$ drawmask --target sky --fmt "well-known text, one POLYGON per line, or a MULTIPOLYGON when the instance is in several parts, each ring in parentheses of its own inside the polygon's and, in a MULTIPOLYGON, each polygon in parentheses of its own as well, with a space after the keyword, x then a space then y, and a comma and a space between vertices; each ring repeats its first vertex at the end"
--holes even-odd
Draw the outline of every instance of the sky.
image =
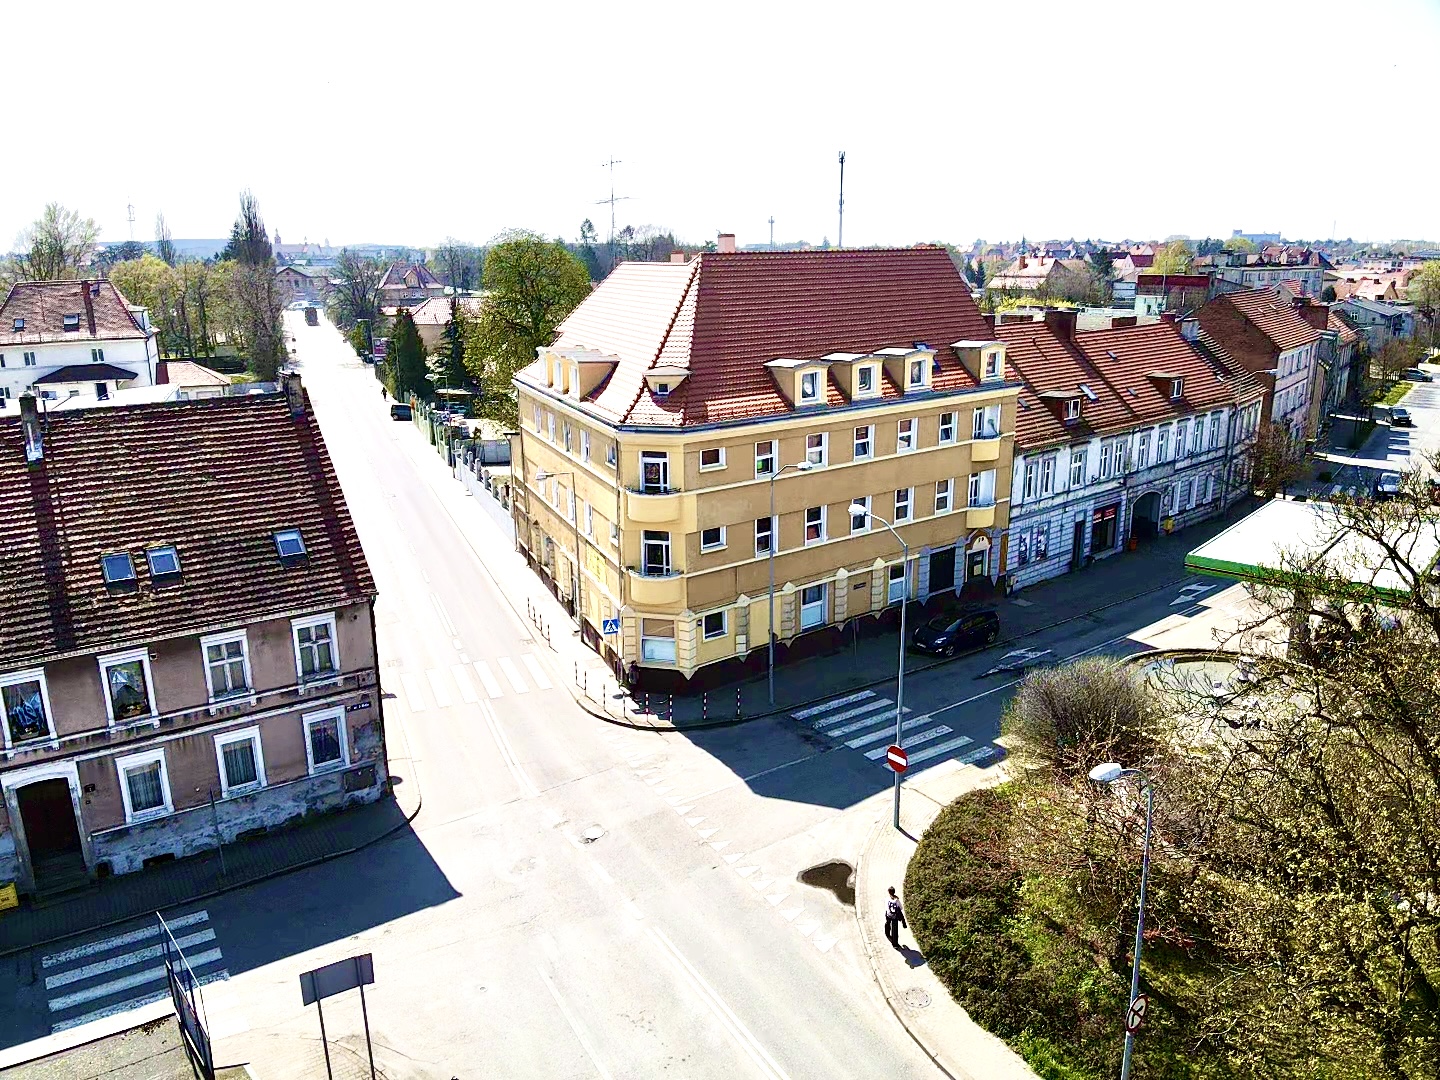
POLYGON ((778 241, 837 239, 838 153, 845 150, 845 245, 1012 239, 1229 236, 1233 228, 1300 238, 1440 239, 1433 66, 1440 53, 1440 0, 1262 0, 1105 4, 1074 0, 849 3, 733 0, 724 3, 435 0, 413 6, 325 0, 185 3, 73 1, 6 5, 7 88, 14 126, 0 179, 0 250, 53 200, 95 219, 106 242, 130 238, 126 205, 135 206, 134 238, 152 240, 156 212, 164 212, 175 238, 227 236, 242 188, 254 191, 267 224, 285 240, 434 245, 446 237, 480 243, 511 227, 574 239, 587 216, 606 237, 613 157, 617 224, 654 225, 697 244, 732 231, 741 245, 778 241), (63 42, 64 49, 17 47, 23 41, 63 42), (16 108, 29 95, 45 100, 43 110, 16 108))

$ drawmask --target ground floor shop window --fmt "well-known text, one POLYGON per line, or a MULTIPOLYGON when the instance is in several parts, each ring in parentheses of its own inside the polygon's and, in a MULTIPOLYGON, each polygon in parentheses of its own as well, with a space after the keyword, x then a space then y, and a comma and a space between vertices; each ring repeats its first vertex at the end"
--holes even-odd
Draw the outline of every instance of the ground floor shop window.
POLYGON ((675 663, 676 656, 675 624, 673 620, 641 619, 641 659, 647 662, 660 663, 675 663))

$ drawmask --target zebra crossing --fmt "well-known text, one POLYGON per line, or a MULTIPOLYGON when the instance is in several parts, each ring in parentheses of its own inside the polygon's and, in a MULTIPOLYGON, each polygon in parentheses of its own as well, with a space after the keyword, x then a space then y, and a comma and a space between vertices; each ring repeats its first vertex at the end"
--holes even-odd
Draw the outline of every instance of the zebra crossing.
POLYGON ((398 673, 399 690, 411 714, 446 709, 458 703, 473 704, 484 699, 499 699, 508 693, 517 695, 552 689, 554 684, 536 654, 527 653, 516 658, 502 657, 427 669, 423 672, 403 671, 398 673))
MULTIPOLYGON (((158 923, 65 949, 42 957, 41 966, 52 1034, 168 998, 161 933, 158 923)), ((205 909, 166 921, 200 985, 230 978, 205 909)))
MULTIPOLYGON (((816 731, 834 742, 863 753, 866 758, 886 768, 886 753, 895 736, 895 703, 893 699, 881 697, 871 690, 863 690, 829 700, 791 713, 793 719, 806 723, 816 731)), ((927 714, 912 715, 912 709, 905 707, 900 728, 908 758, 908 773, 927 763, 937 763, 939 759, 953 758, 965 764, 971 764, 997 753, 992 744, 979 745, 927 714)))

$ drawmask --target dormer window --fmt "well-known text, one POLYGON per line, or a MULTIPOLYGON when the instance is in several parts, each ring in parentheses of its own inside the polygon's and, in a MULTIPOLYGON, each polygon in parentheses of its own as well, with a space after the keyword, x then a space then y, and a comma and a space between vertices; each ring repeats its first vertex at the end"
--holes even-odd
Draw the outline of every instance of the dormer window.
POLYGON ((22 332, 25 328, 25 319, 22 317, 15 317, 13 320, 13 332, 22 332))
POLYGON ((1169 396, 1171 400, 1177 400, 1181 398, 1183 393, 1183 378, 1175 378, 1170 381, 1170 389, 1169 396))
POLYGON ((1002 375, 1002 353, 998 350, 985 353, 983 361, 982 379, 987 381, 1000 379, 1002 375))
POLYGON ((800 401, 805 402, 814 402, 819 400, 819 373, 814 371, 802 373, 800 377, 800 401))
POLYGON ((1077 397, 1066 400, 1065 417, 1067 421, 1074 421, 1079 419, 1081 414, 1081 402, 1077 397))
POLYGON ((856 381, 857 393, 863 395, 875 393, 875 385, 876 367, 872 365, 865 365, 857 368, 856 381))
POLYGON ((63 315, 63 329, 66 331, 78 331, 80 324, 80 315, 77 313, 63 315))
POLYGON ((910 360, 908 367, 908 377, 907 386, 912 389, 921 388, 925 385, 926 364, 923 359, 910 360))
POLYGON ((278 531, 273 535, 277 554, 281 562, 287 565, 305 559, 307 554, 300 529, 288 529, 278 531))
POLYGON ((663 398, 668 396, 670 392, 670 387, 669 383, 663 382, 656 382, 654 390, 655 396, 663 398))
POLYGON ((159 585, 169 584, 178 581, 180 576, 180 565, 176 548, 171 544, 146 549, 146 555, 152 583, 159 585))
POLYGON ((136 586, 136 576, 132 558, 128 553, 119 552, 102 555, 102 575, 107 586, 116 591, 133 591, 136 586))

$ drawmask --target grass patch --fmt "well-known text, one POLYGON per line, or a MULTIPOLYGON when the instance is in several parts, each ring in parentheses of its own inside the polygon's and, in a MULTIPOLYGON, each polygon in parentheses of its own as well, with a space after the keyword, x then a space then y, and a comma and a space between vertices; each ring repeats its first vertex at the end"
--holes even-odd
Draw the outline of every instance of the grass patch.
MULTIPOLYGON (((1005 856, 1014 801, 1009 786, 968 793, 945 809, 922 838, 906 872, 905 893, 909 924, 932 970, 976 1022, 1006 1041, 1044 1080, 1112 1080, 1119 1070, 1128 990, 1128 960, 1114 961, 1117 943, 1107 939, 1064 883, 1016 873, 1005 856)), ((1203 960, 1157 943, 1146 948, 1145 984, 1152 994, 1150 1017, 1136 1048, 1133 1072, 1150 1080, 1215 1080, 1236 1075, 1221 1061, 1196 1050, 1196 1033, 1187 1029, 1185 1000, 1204 994, 1212 974, 1203 960)))
POLYGON ((1377 405, 1388 406, 1398 404, 1411 390, 1416 384, 1407 380, 1400 380, 1393 384, 1377 401, 1377 405))

